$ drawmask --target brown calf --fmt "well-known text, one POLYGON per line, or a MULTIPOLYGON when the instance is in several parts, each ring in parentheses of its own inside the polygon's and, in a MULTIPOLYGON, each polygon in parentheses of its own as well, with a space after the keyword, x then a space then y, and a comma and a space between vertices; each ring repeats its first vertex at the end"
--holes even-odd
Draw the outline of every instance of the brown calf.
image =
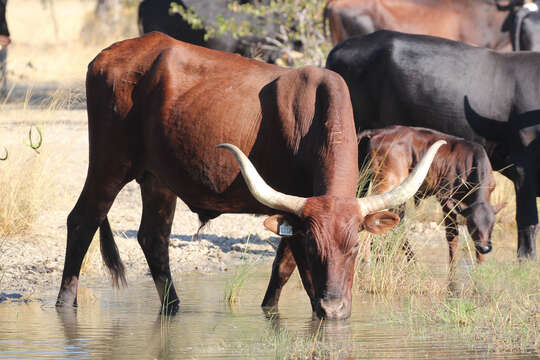
POLYGON ((450 265, 455 266, 458 235, 456 217, 458 213, 466 218, 467 227, 475 243, 478 263, 483 261, 483 254, 490 252, 492 247, 490 238, 495 221, 495 215, 501 207, 494 209, 490 202, 490 196, 495 187, 495 183, 490 162, 484 149, 481 145, 425 128, 398 126, 392 126, 382 129, 362 131, 359 135, 359 159, 363 162, 363 155, 369 155, 366 159, 370 164, 373 171, 373 188, 376 193, 382 193, 399 185, 431 145, 439 139, 443 139, 448 143, 442 146, 427 175, 423 184, 415 198, 415 203, 421 197, 435 195, 442 207, 445 214, 446 237, 449 245, 450 265))

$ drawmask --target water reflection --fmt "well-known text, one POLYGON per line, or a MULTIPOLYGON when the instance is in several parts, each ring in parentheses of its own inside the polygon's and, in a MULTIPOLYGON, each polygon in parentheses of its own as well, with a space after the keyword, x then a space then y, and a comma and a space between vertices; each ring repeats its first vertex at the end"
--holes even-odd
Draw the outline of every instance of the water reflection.
MULTIPOLYGON (((231 308, 222 301, 227 275, 179 275, 179 291, 182 301, 178 316, 159 316, 159 303, 151 278, 120 291, 107 288, 92 287, 94 294, 82 294, 79 309, 67 308, 55 310, 53 294, 43 302, 24 304, 0 303, 0 358, 54 358, 87 359, 91 358, 124 359, 212 359, 216 358, 233 359, 243 358, 272 359, 289 357, 339 359, 378 358, 486 358, 483 351, 471 351, 471 345, 439 337, 419 337, 409 333, 408 329, 380 321, 381 311, 388 311, 388 305, 373 297, 354 295, 353 317, 346 321, 322 321, 312 316, 308 300, 300 284, 290 283, 284 290, 279 312, 263 312, 259 305, 266 284, 268 273, 264 271, 248 281, 240 295, 240 302, 231 308)), ((473 344, 481 349, 483 344, 473 344)))

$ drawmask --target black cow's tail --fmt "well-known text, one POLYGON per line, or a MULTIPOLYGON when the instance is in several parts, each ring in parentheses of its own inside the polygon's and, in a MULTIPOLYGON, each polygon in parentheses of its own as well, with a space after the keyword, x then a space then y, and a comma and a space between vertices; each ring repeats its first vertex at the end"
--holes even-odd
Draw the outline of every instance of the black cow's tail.
POLYGON ((516 11, 514 18, 511 35, 512 37, 512 45, 514 51, 520 51, 520 40, 522 24, 526 16, 530 13, 529 9, 523 7, 516 11))
POLYGON ((367 195, 370 184, 372 179, 371 168, 371 159, 369 153, 371 137, 373 130, 364 130, 357 135, 358 147, 358 166, 360 171, 360 175, 358 183, 357 197, 364 197, 367 195))
POLYGON ((101 224, 99 228, 100 234, 100 247, 103 260, 111 274, 112 278, 113 286, 118 287, 121 285, 125 286, 127 284, 125 276, 125 268, 121 260, 113 235, 107 216, 101 224))

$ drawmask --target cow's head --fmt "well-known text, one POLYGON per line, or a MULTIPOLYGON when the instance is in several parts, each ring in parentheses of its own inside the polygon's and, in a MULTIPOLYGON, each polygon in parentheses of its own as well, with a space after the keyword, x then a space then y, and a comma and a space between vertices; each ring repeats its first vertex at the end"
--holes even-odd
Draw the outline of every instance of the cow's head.
POLYGON ((289 243, 314 311, 320 318, 341 319, 349 317, 351 311, 352 285, 355 259, 358 251, 358 231, 365 230, 377 234, 386 232, 399 222, 399 217, 391 212, 381 210, 396 206, 404 202, 416 192, 423 181, 435 154, 444 141, 437 141, 429 150, 409 177, 398 187, 387 193, 358 199, 340 197, 328 195, 306 198, 283 194, 273 189, 265 183, 247 157, 234 145, 227 144, 217 145, 231 151, 239 162, 242 174, 251 193, 261 203, 282 213, 268 218, 265 222, 266 227, 277 234, 290 237, 289 243))
POLYGON ((507 204, 505 203, 494 207, 488 202, 480 201, 472 204, 460 212, 466 219, 467 228, 475 244, 475 247, 478 252, 482 254, 488 254, 492 249, 491 236, 495 222, 495 215, 507 204))

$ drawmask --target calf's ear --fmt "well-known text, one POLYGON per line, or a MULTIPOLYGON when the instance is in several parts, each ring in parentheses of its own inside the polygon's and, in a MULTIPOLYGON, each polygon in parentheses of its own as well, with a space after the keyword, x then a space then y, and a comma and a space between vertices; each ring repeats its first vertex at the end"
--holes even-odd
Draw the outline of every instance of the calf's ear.
POLYGON ((284 215, 274 215, 267 218, 264 222, 264 226, 269 230, 280 236, 291 236, 296 233, 293 219, 288 216, 284 215))
POLYGON ((392 212, 388 211, 381 211, 369 215, 364 218, 364 229, 369 232, 375 234, 382 234, 393 228, 393 227, 399 223, 400 219, 398 215, 392 212))

